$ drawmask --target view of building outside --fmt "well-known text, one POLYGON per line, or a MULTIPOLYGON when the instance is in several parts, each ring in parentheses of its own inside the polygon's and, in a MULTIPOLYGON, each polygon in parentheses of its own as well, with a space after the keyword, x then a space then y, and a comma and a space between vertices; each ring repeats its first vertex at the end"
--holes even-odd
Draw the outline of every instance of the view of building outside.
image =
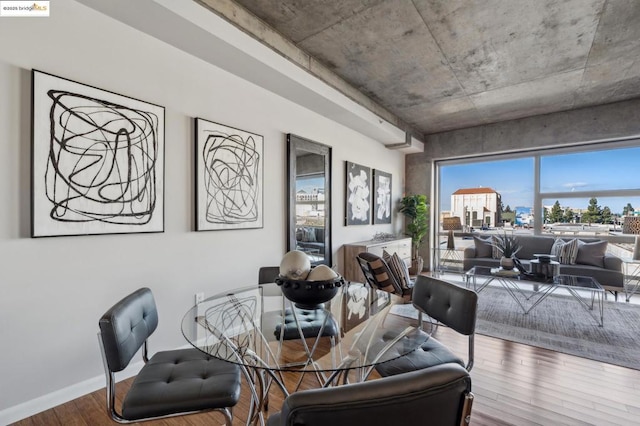
POLYGON ((462 223, 466 228, 475 227, 485 228, 491 226, 501 223, 500 217, 501 207, 501 197, 494 189, 482 188, 467 188, 459 189, 451 195, 451 206, 450 215, 460 217, 462 223))
POLYGON ((439 204, 440 236, 444 235, 441 225, 444 217, 459 216, 467 231, 477 231, 500 232, 504 229, 533 233, 537 218, 542 228, 537 232, 554 234, 595 235, 613 237, 621 234, 625 216, 640 215, 640 177, 637 164, 640 157, 640 146, 620 146, 619 148, 597 149, 586 147, 577 148, 571 153, 548 151, 537 153, 524 153, 519 157, 512 154, 511 158, 467 160, 459 163, 447 162, 437 165, 440 183, 436 194, 439 204), (540 168, 536 174, 536 160, 540 168), (536 186, 536 175, 540 181, 536 186))
MULTIPOLYGON (((640 147, 615 149, 540 156, 540 193, 543 197, 543 223, 586 223, 619 224, 625 215, 634 214, 637 208, 640 215, 640 177, 637 170, 637 160, 640 156, 640 147), (617 193, 630 195, 611 196, 617 193), (551 214, 556 204, 555 214, 551 214), (554 196, 547 198, 546 193, 554 196)), ((515 221, 512 225, 521 226, 533 224, 534 210, 534 157, 524 157, 494 161, 481 161, 440 167, 440 204, 442 215, 464 217, 460 205, 455 205, 456 195, 462 192, 496 192, 501 204, 499 213, 515 210, 515 221)), ((491 211, 493 200, 486 200, 485 208, 491 211)), ((492 226, 501 224, 494 221, 492 226)), ((483 217, 478 213, 478 220, 483 217)))
POLYGON ((533 207, 525 207, 519 206, 514 209, 515 213, 514 222, 513 222, 516 226, 520 226, 527 227, 533 226, 533 207))
POLYGON ((324 177, 310 176, 303 176, 296 178, 296 196, 295 202, 296 224, 296 237, 297 245, 296 249, 305 252, 310 258, 312 262, 320 262, 324 260, 324 246, 325 210, 325 198, 324 177))
POLYGON ((325 216, 324 205, 325 198, 324 189, 324 182, 323 178, 309 177, 305 178, 296 178, 296 224, 302 226, 324 226, 324 220, 325 216))
POLYGON ((472 163, 446 165, 440 167, 440 189, 439 196, 441 216, 459 216, 463 225, 473 228, 477 228, 502 226, 506 219, 510 225, 514 224, 509 220, 512 215, 502 213, 513 211, 516 206, 527 206, 532 210, 534 198, 533 186, 534 172, 534 163, 532 158, 513 159, 492 161, 480 161, 472 163))

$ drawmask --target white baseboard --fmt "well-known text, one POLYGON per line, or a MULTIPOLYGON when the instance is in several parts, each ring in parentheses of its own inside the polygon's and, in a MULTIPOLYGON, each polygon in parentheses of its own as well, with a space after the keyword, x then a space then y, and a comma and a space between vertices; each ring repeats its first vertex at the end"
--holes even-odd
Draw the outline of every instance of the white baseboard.
MULTIPOLYGON (((23 419, 88 394, 105 387, 105 377, 103 373, 102 375, 86 380, 37 398, 0 411, 0 425, 7 425, 23 419)), ((137 374, 144 364, 142 360, 130 365, 124 370, 117 375, 117 380, 120 381, 131 377, 137 374)), ((106 411, 106 400, 105 402, 105 413, 106 411)))

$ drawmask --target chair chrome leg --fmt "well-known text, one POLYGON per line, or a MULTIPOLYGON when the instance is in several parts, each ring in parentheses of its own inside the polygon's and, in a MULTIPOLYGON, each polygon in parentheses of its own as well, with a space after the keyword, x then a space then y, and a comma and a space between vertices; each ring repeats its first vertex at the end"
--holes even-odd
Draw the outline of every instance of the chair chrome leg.
POLYGON ((471 413, 474 397, 473 393, 470 392, 465 395, 462 414, 460 421, 460 426, 469 426, 471 418, 471 413))

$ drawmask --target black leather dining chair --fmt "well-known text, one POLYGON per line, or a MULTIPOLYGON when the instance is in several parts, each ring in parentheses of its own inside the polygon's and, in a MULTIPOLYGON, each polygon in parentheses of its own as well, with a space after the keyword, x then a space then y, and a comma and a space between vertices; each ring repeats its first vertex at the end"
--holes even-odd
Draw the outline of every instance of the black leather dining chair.
POLYGON ((240 397, 241 383, 241 371, 237 365, 216 359, 194 348, 157 352, 149 360, 147 341, 157 327, 159 314, 150 288, 141 288, 116 303, 99 320, 99 339, 106 376, 107 410, 112 420, 121 424, 198 413, 213 410, 222 411, 227 425, 232 426, 232 414, 230 408, 236 405, 240 397), (115 399, 115 374, 125 369, 141 347, 145 363, 124 398, 120 414, 116 409, 115 399))
MULTIPOLYGON (((332 350, 336 347, 340 329, 337 322, 323 309, 310 307, 306 308, 296 306, 292 303, 290 307, 286 307, 284 296, 280 290, 278 285, 276 290, 272 286, 268 290, 262 287, 263 296, 280 296, 282 300, 282 310, 268 320, 263 319, 268 326, 273 328, 273 335, 279 342, 281 351, 283 341, 300 339, 302 335, 305 339, 301 341, 309 360, 312 356, 313 348, 309 348, 306 339, 310 338, 317 340, 321 337, 328 337, 332 350)), ((268 266, 259 268, 258 281, 260 285, 274 283, 280 272, 280 267, 268 266)), ((296 386, 296 390, 301 383, 301 379, 296 386)), ((302 361, 301 365, 306 364, 302 361)))
POLYGON ((258 280, 258 284, 263 284, 274 283, 279 274, 280 268, 277 266, 268 266, 264 267, 260 267, 259 270, 258 280))
POLYGON ((416 426, 420 425, 455 426, 467 425, 470 421, 473 398, 471 391, 471 379, 467 371, 458 364, 445 364, 389 377, 335 387, 307 390, 294 393, 285 399, 281 411, 270 416, 266 426, 292 426, 296 425, 313 426, 352 426, 356 425, 379 426, 416 426))
MULTIPOLYGON (((335 345, 334 339, 338 332, 338 327, 334 320, 326 320, 326 313, 322 310, 301 308, 293 306, 286 309, 283 303, 282 310, 284 313, 284 321, 281 314, 280 314, 273 325, 275 338, 279 338, 282 331, 282 340, 292 340, 300 338, 299 326, 302 332, 305 337, 317 337, 322 328, 322 337, 332 337, 332 346, 335 345), (296 309, 296 314, 298 318, 297 324, 292 309, 296 309)), ((265 284, 274 283, 279 274, 279 267, 268 266, 259 268, 258 281, 259 285, 265 284)), ((280 287, 272 287, 267 290, 263 287, 263 296, 276 296, 283 297, 280 287)))
POLYGON ((463 335, 468 336, 468 359, 466 363, 460 358, 454 354, 444 345, 432 336, 418 349, 404 356, 378 365, 376 369, 381 376, 389 376, 446 363, 458 363, 470 372, 474 361, 474 341, 478 296, 474 291, 434 277, 419 275, 416 280, 413 292, 413 305, 419 312, 419 325, 423 326, 423 314, 463 335))

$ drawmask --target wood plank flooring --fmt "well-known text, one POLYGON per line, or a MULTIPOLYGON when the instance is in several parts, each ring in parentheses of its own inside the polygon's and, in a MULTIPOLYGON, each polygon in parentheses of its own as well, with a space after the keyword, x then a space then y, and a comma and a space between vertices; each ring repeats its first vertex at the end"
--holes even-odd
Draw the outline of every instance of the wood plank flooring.
MULTIPOLYGON (((640 424, 640 371, 616 366, 493 338, 477 335, 475 363, 471 373, 473 390, 475 397, 472 414, 472 426, 534 425, 595 425, 599 426, 640 424)), ((105 391, 103 389, 15 423, 19 426, 54 425, 113 425, 105 411, 105 391)), ((203 414, 145 423, 149 425, 199 425, 223 424, 223 417, 217 413, 203 414)), ((434 336, 466 360, 467 339, 444 327, 439 327, 434 336)), ((249 402, 248 393, 243 389, 242 399, 234 409, 234 424, 244 424, 248 412, 249 402)), ((270 395, 270 406, 274 412, 281 406, 283 398, 277 389, 273 389, 270 395)), ((131 378, 118 384, 117 395, 124 395, 131 383, 131 378)), ((316 383, 309 377, 302 386, 312 387, 316 383)), ((400 416, 398 425, 403 424, 400 416)))

